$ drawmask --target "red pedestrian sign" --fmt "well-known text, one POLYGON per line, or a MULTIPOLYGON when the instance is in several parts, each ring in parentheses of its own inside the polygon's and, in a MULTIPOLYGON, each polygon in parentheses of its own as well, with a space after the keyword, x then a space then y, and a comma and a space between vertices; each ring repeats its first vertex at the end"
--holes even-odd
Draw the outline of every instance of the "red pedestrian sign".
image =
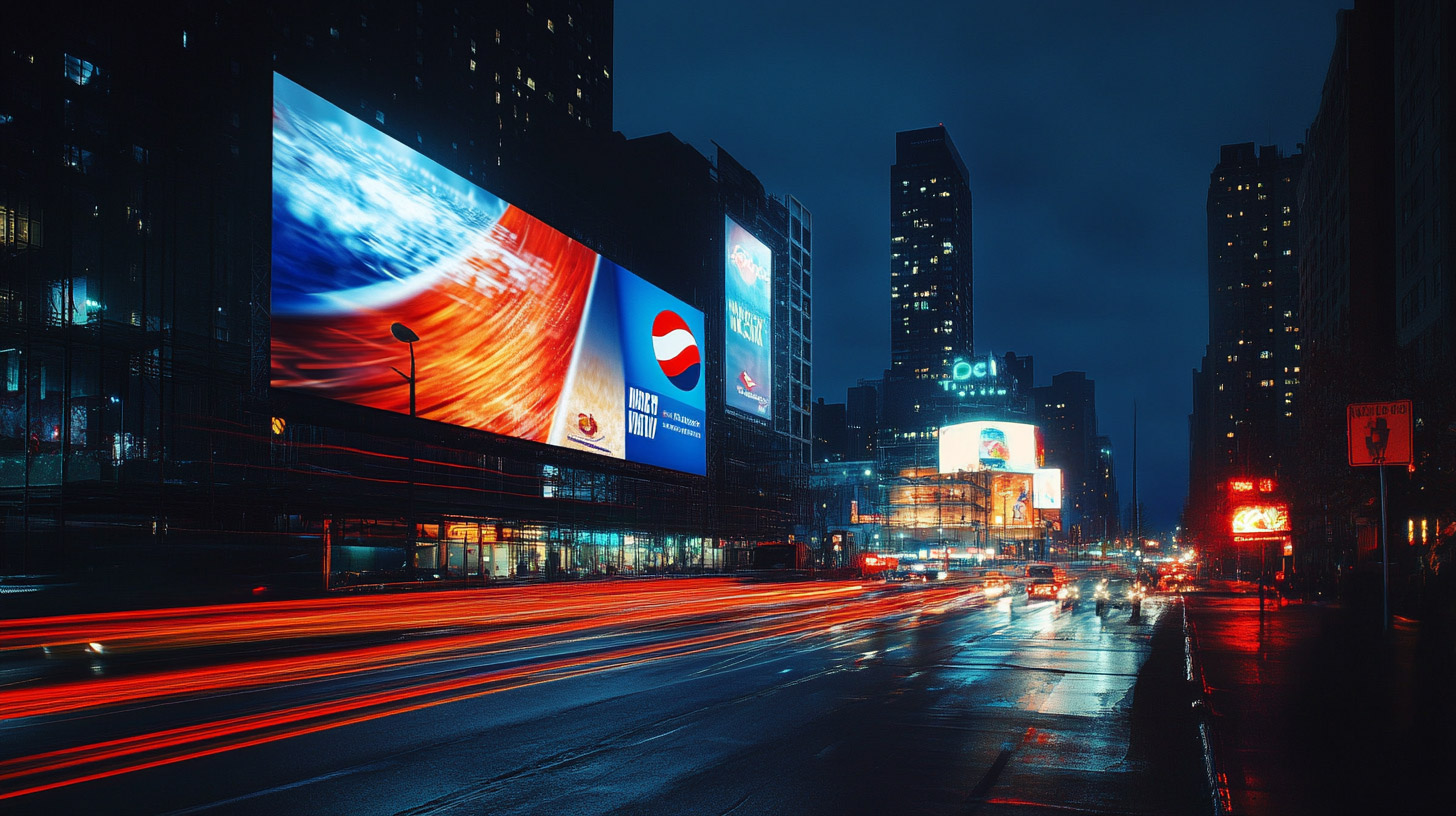
POLYGON ((1348 452, 1350 466, 1406 465, 1412 463, 1412 402, 1408 400, 1387 402, 1351 404, 1347 406, 1348 452))

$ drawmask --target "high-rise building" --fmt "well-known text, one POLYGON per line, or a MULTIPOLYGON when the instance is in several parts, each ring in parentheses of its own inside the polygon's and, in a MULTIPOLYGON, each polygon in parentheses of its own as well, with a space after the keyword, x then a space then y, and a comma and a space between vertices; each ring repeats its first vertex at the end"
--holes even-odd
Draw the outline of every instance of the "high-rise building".
POLYGON ((888 377, 895 380, 917 379, 938 380, 949 378, 955 358, 969 358, 973 352, 972 197, 968 170, 943 125, 896 133, 896 163, 891 167, 890 197, 890 305, 891 357, 888 377))
POLYGON ((1298 153, 1286 157, 1275 145, 1256 149, 1253 143, 1225 145, 1211 174, 1206 206, 1209 316, 1209 338, 1201 370, 1195 374, 1193 415, 1190 419, 1190 505, 1197 513, 1211 512, 1217 483, 1233 475, 1277 475, 1290 466, 1297 435, 1297 409, 1301 374, 1298 261, 1300 248, 1297 186, 1304 157, 1298 153))
POLYGON ((1119 515, 1120 501, 1117 484, 1112 442, 1109 436, 1100 435, 1095 438, 1095 468, 1090 482, 1093 494, 1091 519, 1083 526, 1084 542, 1105 541, 1120 535, 1119 515))
POLYGON ((814 437, 813 458, 815 463, 843 461, 852 457, 847 456, 847 436, 846 403, 826 403, 821 396, 812 406, 814 437))
POLYGON ((811 305, 812 251, 812 213, 796 198, 790 195, 783 198, 788 207, 787 262, 774 281, 781 293, 776 310, 776 320, 782 321, 784 342, 781 365, 786 385, 787 409, 776 424, 779 432, 789 437, 802 463, 807 464, 811 461, 812 417, 810 410, 812 395, 812 309, 811 305))
POLYGON ((846 400, 846 424, 847 428, 846 457, 852 460, 874 460, 877 447, 877 437, 880 425, 880 391, 881 381, 869 381, 861 380, 858 385, 848 388, 846 400))
POLYGON ((1212 378, 1211 453, 1215 471, 1277 475, 1294 440, 1300 373, 1301 326, 1298 317, 1298 209, 1295 195, 1303 155, 1284 156, 1276 146, 1264 146, 1256 153, 1253 143, 1222 146, 1219 163, 1211 175, 1207 206, 1209 323, 1208 374, 1212 378))
MULTIPOLYGON (((1394 135, 1395 251, 1394 297, 1397 356, 1401 363, 1396 394, 1413 399, 1417 421, 1414 444, 1418 460, 1410 491, 1409 529, 1414 531, 1456 514, 1456 437, 1449 433, 1456 416, 1456 289, 1451 280, 1456 254, 1456 185, 1449 159, 1442 160, 1443 147, 1456 142, 1456 9, 1439 0, 1403 0, 1395 4, 1394 43, 1396 114, 1394 135)), ((1432 534, 1425 541, 1435 542, 1441 536, 1432 534)))
POLYGON ((1304 141, 1306 157, 1298 182, 1299 263, 1301 343, 1300 460, 1291 515, 1296 563, 1311 573, 1333 575, 1350 561, 1363 527, 1375 541, 1373 515, 1364 506, 1363 478, 1346 465, 1346 404, 1393 398, 1396 316, 1395 284, 1400 275, 1394 238, 1397 191, 1410 205, 1410 189, 1396 191, 1392 181, 1396 167, 1393 35, 1393 11, 1390 4, 1357 2, 1354 8, 1337 12, 1335 45, 1324 82, 1318 110, 1304 141))
POLYGON ((1083 529, 1092 516, 1094 504, 1093 478, 1096 471, 1097 417, 1095 399, 1095 382, 1087 378, 1085 372, 1071 371, 1054 375, 1050 385, 1032 388, 1032 398, 1036 422, 1043 438, 1045 467, 1062 469, 1063 498, 1062 511, 1063 530, 1074 540, 1083 540, 1094 534, 1083 529))

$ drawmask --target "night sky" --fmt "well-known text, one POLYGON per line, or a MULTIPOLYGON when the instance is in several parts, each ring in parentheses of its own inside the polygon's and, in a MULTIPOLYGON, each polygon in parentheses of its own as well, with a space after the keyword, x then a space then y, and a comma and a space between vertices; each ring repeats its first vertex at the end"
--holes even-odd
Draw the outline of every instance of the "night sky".
POLYGON ((795 194, 814 214, 814 396, 839 403, 858 378, 877 378, 888 364, 888 181, 896 131, 944 123, 969 168, 974 199, 974 340, 977 351, 1033 355, 1038 386, 1065 370, 1083 370, 1097 382, 1099 430, 1113 439, 1123 503, 1131 501, 1132 403, 1139 405, 1139 483, 1151 526, 1171 528, 1177 521, 1187 486, 1187 416, 1191 407, 1191 379, 1207 340, 1205 193, 1221 144, 1255 141, 1294 152, 1315 112, 1334 42, 1335 11, 1349 2, 1088 3, 1084 2, 840 2, 617 0, 613 126, 630 138, 668 130, 711 157, 715 141, 756 174, 772 194, 795 194))

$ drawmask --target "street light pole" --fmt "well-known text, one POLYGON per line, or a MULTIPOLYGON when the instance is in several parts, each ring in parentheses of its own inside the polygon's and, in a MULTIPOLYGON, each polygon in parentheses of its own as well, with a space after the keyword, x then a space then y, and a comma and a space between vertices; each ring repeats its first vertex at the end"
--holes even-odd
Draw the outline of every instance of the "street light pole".
MULTIPOLYGON (((408 345, 410 356, 410 372, 407 376, 397 368, 390 366, 394 371, 407 381, 409 388, 409 414, 411 418, 416 418, 416 368, 413 344, 420 339, 416 333, 401 323, 395 322, 390 325, 391 335, 398 341, 408 345)), ((406 563, 413 559, 416 536, 415 493, 415 477, 416 445, 412 428, 410 434, 409 445, 410 451, 406 530, 406 563)), ((445 571, 448 571, 448 543, 445 562, 445 571)), ((437 537, 437 565, 439 542, 437 537)))
POLYGON ((395 339, 408 345, 410 357, 410 373, 406 375, 396 367, 390 367, 407 382, 409 387, 409 415, 416 418, 416 365, 413 344, 419 340, 419 336, 413 331, 399 322, 394 322, 390 328, 391 334, 395 339))

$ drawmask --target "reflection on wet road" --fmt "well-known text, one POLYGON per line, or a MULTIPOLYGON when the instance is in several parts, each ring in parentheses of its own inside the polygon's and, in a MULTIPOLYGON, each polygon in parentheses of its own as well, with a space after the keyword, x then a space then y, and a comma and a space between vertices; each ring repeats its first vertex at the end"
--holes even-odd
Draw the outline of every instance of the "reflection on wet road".
POLYGON ((13 622, 0 640, 0 711, 5 712, 0 791, 7 812, 72 812, 105 802, 122 812, 577 813, 1025 812, 1032 805, 1100 812, 1154 812, 1145 768, 1129 750, 1132 693, 1165 601, 1149 600, 1140 619, 1012 597, 988 602, 974 586, 953 583, 913 586, 841 583, 742 584, 718 578, 322 600, 13 622))

